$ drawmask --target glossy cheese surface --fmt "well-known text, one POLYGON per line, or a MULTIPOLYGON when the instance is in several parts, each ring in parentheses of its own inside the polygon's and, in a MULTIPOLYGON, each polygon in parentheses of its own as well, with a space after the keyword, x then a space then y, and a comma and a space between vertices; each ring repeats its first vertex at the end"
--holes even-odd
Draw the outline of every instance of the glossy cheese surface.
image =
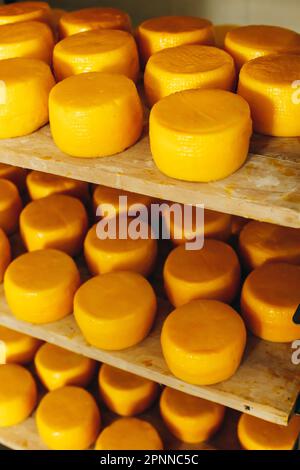
POLYGON ((145 65, 151 55, 163 49, 174 47, 186 44, 195 44, 214 45, 213 28, 211 22, 205 19, 189 16, 165 16, 146 20, 138 26, 136 35, 142 61, 145 65))
POLYGON ((212 300, 196 300, 174 310, 166 319, 163 326, 161 336, 161 342, 163 354, 170 371, 178 378, 189 383, 197 385, 211 385, 229 379, 236 371, 240 364, 246 343, 246 329, 242 319, 236 311, 226 304, 212 300))
POLYGON ((101 419, 99 410, 95 400, 92 395, 82 388, 71 386, 66 386, 50 392, 42 399, 37 409, 36 418, 36 422, 39 434, 46 445, 53 450, 83 450, 87 449, 94 443, 99 432, 101 419))
POLYGON ((276 262, 278 263, 268 263, 259 267, 250 273, 243 286, 241 298, 241 304, 242 314, 249 329, 257 336, 268 341, 281 342, 289 342, 299 339, 300 335, 300 325, 296 325, 293 321, 293 317, 300 302, 300 266, 276 262))
POLYGON ((168 387, 166 387, 161 394, 160 403, 160 411, 164 422, 170 431, 175 437, 184 442, 191 443, 203 442, 209 440, 218 430, 223 422, 225 411, 224 406, 196 397, 168 387))
POLYGON ((152 405, 158 394, 159 388, 158 384, 142 377, 136 375, 105 364, 103 364, 100 369, 99 376, 99 387, 101 396, 108 408, 114 412, 122 416, 133 416, 142 413, 152 405))
POLYGON ((247 62, 258 57, 268 55, 274 53, 287 52, 292 51, 296 53, 300 51, 300 36, 297 32, 277 26, 263 25, 249 25, 236 28, 228 32, 225 38, 225 48, 234 59, 238 70, 247 62))
POLYGON ((249 106, 243 98, 230 92, 222 90, 185 90, 165 97, 153 106, 150 115, 150 144, 152 155, 157 166, 165 175, 175 178, 188 181, 205 182, 222 179, 236 171, 246 160, 252 128, 249 106))
POLYGON ((100 215, 116 217, 120 214, 128 213, 129 210, 141 210, 145 205, 148 209, 152 201, 152 198, 148 196, 140 194, 99 185, 96 188, 93 195, 93 200, 95 215, 98 207, 100 207, 102 214, 97 214, 100 215))
POLYGON ((163 450, 163 444, 159 435, 155 428, 149 422, 136 418, 122 418, 117 420, 103 430, 96 442, 95 450, 163 450))
POLYGON ((11 249, 9 240, 4 231, 0 228, 0 282, 2 282, 4 277, 4 274, 8 266, 11 261, 11 249))
POLYGON ((0 365, 0 428, 18 424, 25 420, 32 412, 36 405, 37 397, 37 391, 35 382, 30 372, 20 365, 14 364, 7 364, 5 365, 0 365))
POLYGON ((165 263, 163 273, 165 289, 170 302, 177 307, 187 303, 195 299, 212 299, 230 303, 235 299, 240 285, 240 266, 237 256, 232 248, 228 245, 220 241, 207 239, 204 244, 203 248, 199 250, 187 250, 184 245, 179 246, 170 253, 165 263))
POLYGON ((240 234, 239 239, 239 252, 245 266, 250 270, 258 267, 267 262, 275 262, 279 261, 300 265, 300 229, 292 228, 256 221, 251 221, 245 225, 240 234))
POLYGON ((0 75, 1 79, 0 96, 0 139, 4 139, 27 135, 33 132, 44 125, 48 122, 48 101, 50 90, 55 84, 53 76, 49 67, 46 63, 37 59, 23 58, 14 58, 0 61, 0 75))
POLYGON ((53 62, 56 79, 61 80, 72 75, 89 72, 98 72, 117 73, 122 74, 135 81, 137 80, 139 71, 139 61, 137 47, 133 37, 129 32, 118 30, 95 30, 81 33, 68 37, 61 41, 55 46, 54 53, 53 62))
POLYGON ((24 189, 25 187, 26 182, 27 170, 22 168, 9 165, 2 163, 0 163, 0 179, 6 179, 10 181, 15 184, 20 191, 24 189))
POLYGON ((51 92, 49 101, 50 123, 52 134, 55 142, 60 149, 66 153, 76 157, 93 157, 106 156, 118 153, 133 145, 141 135, 143 122, 143 112, 141 102, 134 83, 124 75, 95 72, 90 72, 69 77, 56 85, 51 92))
POLYGON ((86 211, 82 203, 76 198, 70 196, 59 194, 55 194, 44 198, 33 201, 26 206, 22 212, 20 218, 20 230, 22 238, 28 250, 31 251, 52 248, 62 250, 71 256, 75 256, 79 254, 82 248, 83 241, 88 227, 88 220, 86 211))
POLYGON ((130 31, 131 27, 131 20, 127 13, 121 10, 114 8, 107 8, 95 7, 93 8, 87 8, 67 13, 62 16, 59 23, 60 36, 63 37, 90 30, 107 29, 123 30, 130 31))
POLYGON ((223 51, 214 47, 198 45, 183 45, 162 50, 151 56, 146 66, 144 78, 144 83, 147 100, 151 106, 164 97, 176 92, 189 89, 211 89, 216 88, 232 91, 235 80, 235 71, 234 62, 230 55, 223 51))
POLYGON ((49 249, 31 252, 20 256, 11 263, 6 271, 4 279, 4 288, 7 301, 13 313, 18 319, 30 322, 36 324, 42 324, 59 320, 72 312, 74 294, 79 286, 80 280, 79 273, 75 264, 71 257, 57 250, 49 249))
POLYGON ((244 98, 250 106, 254 130, 259 133, 280 137, 295 137, 300 136, 300 118, 299 93, 297 89, 300 72, 300 56, 296 54, 276 54, 258 58, 247 63, 242 67, 239 77, 238 94, 244 98))
POLYGON ((96 347, 107 350, 121 350, 137 344, 147 336, 154 320, 156 312, 156 299, 152 286, 139 274, 126 271, 104 274, 94 277, 81 286, 77 292, 74 301, 74 315, 79 327, 88 343, 96 347))
POLYGON ((55 345, 45 343, 38 351, 35 357, 35 365, 37 373, 41 381, 48 390, 54 390, 67 385, 73 385, 85 387, 89 384, 93 376, 95 369, 95 362, 91 359, 61 348, 55 345))
POLYGON ((50 9, 49 5, 45 2, 29 2, 20 2, 8 5, 0 5, 0 25, 4 25, 12 23, 24 22, 31 21, 37 21, 48 22, 50 9))
POLYGON ((37 171, 33 171, 28 174, 26 181, 28 191, 32 200, 36 200, 55 194, 63 194, 79 198, 80 199, 85 202, 89 196, 89 186, 86 182, 51 174, 37 171))
POLYGON ((11 181, 3 179, 0 179, 0 227, 8 236, 17 231, 19 220, 19 216, 22 209, 22 201, 20 197, 19 193, 15 185, 11 181))
POLYGON ((2 26, 0 29, 0 60, 21 57, 39 59, 49 64, 52 64, 52 56, 54 45, 54 41, 53 34, 49 26, 43 23, 35 21, 29 22, 11 24, 2 26))
POLYGON ((12 363, 25 364, 30 363, 33 359, 36 352, 43 342, 37 339, 10 329, 0 325, 0 340, 4 345, 4 350, 5 359, 4 357, 6 363, 12 363))

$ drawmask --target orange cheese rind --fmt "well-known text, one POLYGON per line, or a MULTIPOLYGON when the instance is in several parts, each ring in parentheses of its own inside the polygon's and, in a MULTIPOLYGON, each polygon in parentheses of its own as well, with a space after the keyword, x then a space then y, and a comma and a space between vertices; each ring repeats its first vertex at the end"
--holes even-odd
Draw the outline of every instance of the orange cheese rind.
POLYGON ((26 183, 29 194, 32 200, 36 200, 55 194, 64 194, 69 196, 76 197, 84 202, 88 201, 89 195, 89 187, 88 183, 70 178, 37 171, 31 171, 26 178, 26 183))
POLYGON ((33 359, 38 349, 42 343, 41 341, 37 339, 27 335, 10 329, 0 325, 0 341, 4 344, 5 354, 5 363, 9 363, 26 364, 30 363, 33 359))
POLYGON ((25 1, 7 5, 0 5, 0 25, 7 25, 7 24, 23 22, 34 21, 49 22, 50 18, 50 13, 51 11, 49 5, 45 2, 25 1))
POLYGON ((153 199, 149 196, 104 186, 98 185, 95 190, 93 194, 93 203, 95 214, 96 214, 98 207, 102 213, 101 216, 110 217, 116 217, 122 214, 129 213, 127 212, 131 209, 139 210, 144 208, 144 206, 149 207, 153 199), (126 205, 120 200, 120 196, 123 199, 126 197, 126 205), (111 204, 112 210, 109 214, 107 210, 111 204))
POLYGON ((2 282, 4 277, 4 274, 11 261, 12 256, 11 253, 11 249, 9 240, 4 231, 0 228, 0 282, 2 282))
POLYGON ((10 235, 17 231, 19 223, 19 216, 22 209, 22 201, 20 197, 19 193, 15 185, 11 181, 4 179, 0 179, 0 228, 8 235, 10 235))
POLYGON ((26 185, 26 181, 27 171, 26 169, 9 165, 2 163, 0 163, 0 179, 6 179, 10 181, 16 185, 19 190, 19 191, 23 191, 26 185))

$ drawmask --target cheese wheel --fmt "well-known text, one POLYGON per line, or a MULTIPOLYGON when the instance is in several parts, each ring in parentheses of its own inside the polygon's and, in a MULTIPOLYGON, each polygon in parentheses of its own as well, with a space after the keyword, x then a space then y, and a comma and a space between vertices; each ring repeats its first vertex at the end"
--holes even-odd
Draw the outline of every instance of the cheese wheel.
POLYGON ((0 60, 21 57, 39 59, 51 65, 54 45, 54 40, 52 32, 48 25, 35 21, 19 23, 5 25, 0 28, 0 60))
POLYGON ((13 233, 17 230, 18 226, 19 216, 22 209, 22 201, 15 185, 10 181, 4 179, 0 179, 0 227, 5 233, 9 235, 13 233))
POLYGON ((281 261, 293 264, 300 264, 300 229, 285 227, 268 223, 255 221, 250 221, 241 231, 239 239, 239 253, 242 260, 247 269, 251 270, 258 267, 267 262, 281 261))
POLYGON ((189 383, 197 385, 211 385, 229 379, 236 371, 240 364, 246 344, 246 329, 242 319, 238 313, 229 306, 220 302, 212 300, 196 300, 176 309, 168 316, 163 325, 161 336, 161 342, 163 354, 170 371, 178 378, 189 383))
POLYGON ((214 25, 214 34, 215 42, 216 46, 223 49, 225 45, 225 38, 227 33, 238 27, 238 25, 234 24, 217 24, 219 25, 214 25))
POLYGON ((298 93, 297 87, 293 88, 293 84, 298 82, 300 74, 300 56, 295 54, 277 54, 257 58, 245 64, 241 69, 239 77, 238 94, 244 98, 249 104, 253 121, 253 126, 255 131, 266 135, 287 137, 300 136, 300 111, 298 93))
POLYGON ((72 256, 78 255, 82 249, 83 242, 88 226, 88 220, 86 211, 82 203, 76 198, 70 196, 59 194, 55 194, 44 198, 33 201, 26 206, 23 210, 20 217, 20 230, 23 241, 29 251, 39 250, 49 248, 53 248, 61 250, 72 256))
POLYGON ((293 317, 300 302, 300 266, 296 266, 284 263, 268 263, 254 270, 247 278, 243 286, 241 297, 241 304, 242 314, 249 329, 257 336, 268 341, 279 342, 289 342, 300 338, 300 325, 293 323, 293 317))
POLYGON ((81 33, 68 37, 61 41, 55 46, 53 60, 54 71, 57 79, 62 80, 72 75, 89 72, 101 72, 122 74, 135 81, 137 80, 139 72, 139 61, 137 47, 134 39, 132 35, 125 31, 115 30, 96 30, 81 33))
POLYGON ((51 130, 55 142, 62 151, 76 157, 95 157, 111 155, 121 152, 135 143, 141 135, 143 124, 143 111, 140 99, 133 81, 122 75, 96 72, 90 72, 69 77, 56 85, 50 94, 49 105, 51 130))
POLYGON ((187 250, 184 245, 179 246, 170 253, 165 263, 163 273, 165 289, 170 302, 177 307, 187 303, 195 299, 212 299, 230 303, 235 299, 239 289, 240 283, 240 267, 237 255, 231 247, 225 243, 217 240, 206 239, 203 249, 197 250, 187 250))
POLYGON ((37 397, 37 391, 35 382, 30 372, 21 366, 16 364, 0 365, 0 428, 11 426, 18 424, 25 420, 32 412, 36 405, 37 397))
POLYGON ((75 197, 85 202, 89 199, 89 186, 86 182, 47 173, 37 171, 33 171, 28 174, 26 181, 28 191, 32 200, 36 200, 55 194, 63 194, 75 197))
POLYGON ((131 21, 129 15, 125 12, 116 8, 109 8, 95 7, 93 8, 86 8, 64 14, 60 19, 59 26, 60 36, 64 37, 91 30, 108 29, 131 31, 131 21))
POLYGON ((37 409, 36 416, 36 422, 38 431, 41 438, 48 447, 53 450, 83 450, 87 449, 94 443, 99 432, 101 419, 99 410, 95 401, 91 394, 82 388, 71 386, 66 386, 50 392, 42 399, 37 409))
POLYGON ((238 71, 241 69, 242 65, 249 61, 258 57, 276 53, 293 51, 298 53, 300 50, 300 36, 297 32, 277 26, 263 25, 250 25, 238 27, 232 30, 227 33, 225 39, 225 48, 234 59, 238 71))
POLYGON ((279 424, 271 423, 253 416, 246 414, 242 414, 239 420, 237 429, 239 441, 245 450, 293 450, 300 432, 300 419, 296 416, 292 417, 287 427, 279 424))
POLYGON ((98 438, 96 443, 95 450, 157 450, 155 451, 163 450, 163 444, 159 435, 155 428, 149 422, 136 418, 120 418, 104 429, 98 438))
POLYGON ((42 324, 58 320, 66 316, 72 312, 73 298, 80 282, 79 272, 72 258, 60 251, 50 249, 27 253, 18 257, 11 263, 6 271, 4 279, 4 288, 7 302, 13 313, 18 319, 36 324, 42 324))
POLYGON ((155 317, 157 304, 155 295, 150 283, 139 274, 127 271, 103 274, 89 280, 78 289, 74 301, 74 314, 78 325, 88 343, 96 347, 108 350, 121 350, 137 344, 145 338, 150 330, 155 317))
POLYGON ((168 96, 155 104, 150 113, 150 145, 153 158, 159 169, 168 176, 186 181, 205 182, 222 179, 236 171, 246 161, 252 129, 249 106, 245 100, 239 96, 224 90, 185 90, 168 96))
POLYGON ((34 357, 36 352, 43 342, 37 339, 10 329, 0 325, 0 341, 4 344, 5 362, 10 363, 26 364, 32 361, 34 357))
POLYGON ((48 65, 42 61, 35 59, 23 58, 0 60, 0 104, 1 108, 0 121, 0 139, 4 139, 27 135, 33 132, 48 122, 48 102, 49 92, 55 83, 50 69, 48 65))
POLYGON ((249 220, 249 219, 243 217, 237 216, 232 216, 231 233, 232 235, 237 236, 239 235, 246 224, 248 224, 249 220))
POLYGON ((34 21, 48 22, 49 20, 50 6, 45 2, 31 2, 19 2, 16 4, 0 5, 0 25, 4 25, 12 23, 17 23, 21 22, 34 21))
POLYGON ((69 385, 75 385, 85 387, 89 384, 93 377, 96 363, 91 359, 48 343, 45 343, 38 351, 35 357, 35 367, 38 375, 41 381, 48 390, 54 390, 69 385))
POLYGON ((189 89, 211 89, 215 88, 227 90, 232 90, 235 82, 235 71, 234 62, 231 56, 222 50, 212 47, 197 45, 183 45, 176 47, 168 48, 153 54, 148 61, 145 69, 144 82, 145 90, 148 103, 151 106, 164 97, 176 92, 189 89))
POLYGON ((4 231, 0 228, 0 282, 4 281, 3 280, 4 274, 8 266, 11 261, 11 250, 10 243, 4 231))
POLYGON ((142 413, 148 408, 150 407, 156 398, 159 390, 159 385, 152 381, 136 375, 105 364, 103 364, 100 369, 99 376, 99 387, 101 396, 107 407, 112 411, 122 416, 133 416, 142 413))
POLYGON ((119 237, 117 228, 116 238, 108 238, 102 239, 98 237, 99 230, 104 235, 97 225, 94 225, 87 234, 84 244, 84 252, 86 261, 90 272, 94 275, 108 273, 114 271, 134 271, 146 277, 151 274, 154 268, 157 254, 157 241, 154 239, 150 228, 147 224, 139 222, 139 230, 143 233, 147 234, 147 238, 141 238, 135 239, 131 238, 130 227, 126 230, 127 238, 124 239, 119 237))
POLYGON ((223 422, 225 411, 225 407, 221 405, 199 398, 168 387, 166 387, 161 394, 160 403, 160 412, 164 422, 171 433, 178 439, 184 442, 191 443, 203 442, 209 440, 218 430, 223 422))
POLYGON ((25 188, 26 182, 27 170, 22 168, 2 163, 0 163, 0 179, 6 179, 10 181, 15 184, 20 191, 21 191, 25 188))
POLYGON ((99 210, 103 213, 100 215, 104 215, 107 217, 116 217, 121 214, 127 214, 130 209, 139 211, 144 209, 145 207, 148 209, 152 201, 152 198, 148 196, 127 191, 103 186, 99 184, 96 188, 93 194, 93 202, 95 214, 99 206, 99 210), (122 197, 122 200, 119 198, 122 197))
POLYGON ((142 63, 145 65, 151 55, 163 49, 174 47, 187 44, 195 44, 214 45, 213 27, 211 22, 205 19, 189 16, 165 16, 148 19, 139 25, 136 32, 136 36, 140 52, 142 63))

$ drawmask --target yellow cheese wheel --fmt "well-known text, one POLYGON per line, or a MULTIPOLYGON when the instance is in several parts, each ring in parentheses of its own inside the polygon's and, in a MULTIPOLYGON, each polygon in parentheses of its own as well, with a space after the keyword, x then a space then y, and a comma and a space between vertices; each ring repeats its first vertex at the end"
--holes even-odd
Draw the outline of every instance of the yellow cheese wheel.
POLYGON ((34 21, 48 22, 49 20, 50 6, 45 2, 31 2, 20 2, 8 5, 0 5, 0 25, 4 25, 12 23, 17 23, 21 22, 34 21))
POLYGON ((37 171, 33 171, 28 174, 26 181, 28 191, 32 200, 36 200, 55 194, 63 194, 79 198, 80 199, 85 202, 89 199, 89 186, 86 182, 47 173, 37 171))
POLYGON ((162 50, 152 55, 148 61, 146 66, 144 78, 144 83, 147 100, 151 107, 158 101, 164 97, 179 91, 198 88, 211 89, 215 88, 227 90, 232 90, 235 82, 235 69, 234 62, 231 56, 224 51, 213 47, 198 45, 183 45, 162 50))
POLYGON ((56 85, 50 94, 49 105, 51 131, 55 142, 62 151, 76 157, 95 157, 111 155, 121 152, 135 143, 141 135, 143 123, 143 111, 140 99, 133 81, 122 75, 96 72, 90 72, 69 77, 56 85))
POLYGON ((49 66, 44 62, 37 59, 23 58, 14 58, 0 61, 0 105, 1 109, 0 118, 0 139, 12 138, 29 134, 33 132, 48 122, 48 102, 49 92, 55 83, 49 66))
POLYGON ((0 341, 4 344, 5 356, 5 363, 11 363, 26 364, 32 361, 38 349, 42 343, 41 341, 37 339, 27 335, 20 333, 0 325, 0 341))
POLYGON ((242 319, 236 311, 226 304, 212 300, 195 300, 175 310, 165 319, 161 335, 161 342, 163 354, 170 371, 178 378, 189 383, 199 385, 211 385, 229 379, 236 371, 240 364, 246 343, 246 329, 242 319))
POLYGON ((222 179, 236 171, 245 161, 247 156, 252 129, 249 106, 243 98, 230 92, 222 90, 185 90, 168 96, 156 103, 150 112, 150 143, 152 155, 156 164, 160 170, 168 176, 187 181, 205 182, 222 179))
POLYGON ((293 450, 300 432, 300 418, 296 416, 292 417, 292 418, 287 426, 280 425, 266 421, 250 415, 242 414, 238 423, 238 437, 242 447, 246 450, 293 450))
POLYGON ((152 201, 152 198, 148 196, 127 191, 103 186, 99 184, 96 188, 93 194, 93 198, 94 210, 96 214, 98 206, 103 211, 105 216, 115 217, 121 214, 129 213, 127 212, 131 209, 142 210, 145 205, 148 209, 152 201), (120 199, 121 195, 124 200, 122 205, 120 199), (109 205, 113 206, 110 209, 109 205), (126 200, 124 199, 126 196, 126 200))
POLYGON ((240 283, 240 267, 237 255, 229 245, 221 241, 208 239, 206 240, 203 248, 199 250, 187 250, 184 245, 179 246, 170 253, 165 263, 163 273, 165 288, 168 297, 171 303, 177 307, 187 303, 195 299, 212 299, 230 303, 235 299, 239 289, 240 283))
POLYGON ((96 347, 108 350, 121 350, 137 344, 145 338, 149 332, 154 320, 156 312, 156 298, 150 283, 137 273, 125 271, 99 275, 89 280, 78 289, 74 301, 74 315, 79 327, 88 343, 96 347))
POLYGON ((247 269, 251 270, 267 262, 281 261, 293 264, 300 264, 300 229, 285 227, 268 223, 255 221, 250 221, 242 230, 239 239, 239 252, 242 260, 247 269))
POLYGON ((0 427, 6 427, 18 424, 25 420, 32 412, 36 405, 37 397, 37 391, 35 382, 30 372, 20 365, 14 364, 0 365, 0 427))
POLYGON ((66 38, 58 43, 54 48, 53 63, 56 79, 61 80, 73 75, 89 72, 101 72, 122 74, 135 81, 137 80, 139 71, 139 60, 137 48, 135 41, 132 35, 126 31, 116 30, 96 30, 76 34, 66 38))
POLYGON ((4 281, 3 280, 4 274, 8 266, 11 261, 11 250, 10 243, 4 231, 0 228, 0 282, 4 281))
POLYGON ((120 418, 104 429, 97 440, 95 450, 157 450, 155 451, 163 450, 163 444, 159 435, 155 428, 149 423, 143 420, 136 418, 120 418))
POLYGON ((149 19, 140 24, 137 29, 136 35, 142 61, 145 65, 151 55, 163 49, 174 47, 186 44, 195 44, 214 45, 213 27, 211 22, 205 19, 189 16, 163 16, 149 19))
POLYGON ((291 51, 300 52, 300 35, 297 33, 291 30, 277 26, 263 25, 250 25, 238 27, 232 30, 227 33, 225 39, 225 48, 235 60, 235 63, 238 70, 247 62, 258 57, 268 55, 274 53, 287 52, 291 51))
POLYGON ((20 230, 22 238, 26 246, 29 251, 39 250, 49 248, 53 248, 61 250, 72 256, 78 255, 82 248, 83 242, 88 226, 88 220, 86 211, 82 203, 76 198, 70 196, 59 194, 55 194, 44 198, 33 201, 26 206, 23 210, 20 217, 20 230))
POLYGON ((293 83, 298 83, 300 72, 300 56, 295 54, 274 54, 252 60, 244 65, 241 70, 239 77, 238 94, 244 98, 249 104, 253 121, 253 126, 255 131, 266 135, 287 137, 300 136, 300 109, 297 87, 293 89, 293 83))
POLYGON ((2 163, 0 163, 0 179, 6 179, 10 181, 15 184, 20 191, 21 191, 25 188, 26 182, 27 170, 22 168, 2 163))
POLYGON ((54 42, 53 34, 49 26, 43 23, 35 21, 28 22, 5 25, 0 28, 0 60, 21 57, 39 59, 51 65, 54 42))
POLYGON ((80 282, 79 272, 72 258, 60 251, 50 249, 27 253, 18 257, 11 263, 6 271, 4 279, 4 288, 7 301, 14 315, 19 319, 37 324, 41 324, 55 321, 64 317, 72 312, 73 298, 80 282))
POLYGON ((289 342, 300 338, 300 325, 296 325, 293 321, 293 317, 300 302, 300 266, 297 266, 284 263, 269 263, 255 269, 247 278, 243 286, 241 298, 241 304, 242 314, 249 329, 257 336, 268 341, 279 342, 289 342))
POLYGON ((154 269, 157 253, 157 241, 152 238, 151 230, 148 224, 140 223, 139 230, 148 234, 146 239, 141 238, 133 239, 130 236, 130 229, 126 230, 127 238, 123 239, 118 236, 118 225, 117 230, 116 238, 110 238, 102 239, 98 237, 98 232, 97 225, 94 225, 87 234, 84 244, 84 251, 85 257, 89 270, 93 275, 102 274, 114 271, 133 271, 139 273, 144 276, 150 275, 154 269))
POLYGON ((75 385, 85 387, 89 384, 95 371, 95 362, 91 359, 48 343, 45 343, 38 351, 35 357, 35 365, 37 373, 41 381, 48 390, 52 390, 69 385, 75 385))
POLYGON ((219 25, 214 25, 214 32, 215 42, 216 46, 220 48, 224 48, 225 44, 225 37, 228 32, 238 27, 238 25, 234 24, 217 24, 219 25))
POLYGON ((105 364, 103 364, 100 369, 99 376, 99 386, 101 397, 109 409, 122 416, 133 416, 142 413, 151 406, 157 396, 159 388, 158 384, 152 381, 136 375, 105 364))
POLYGON ((0 227, 5 233, 9 235, 13 233, 17 230, 18 226, 19 216, 22 209, 22 202, 20 196, 16 187, 12 182, 4 179, 0 179, 0 227))
POLYGON ((249 221, 249 219, 243 217, 237 216, 232 216, 231 233, 231 234, 235 236, 239 235, 242 230, 244 227, 249 221))
POLYGON ((82 388, 71 386, 66 386, 50 392, 42 399, 37 409, 36 416, 36 422, 39 434, 42 439, 49 448, 55 450, 84 450, 89 448, 95 441, 100 428, 100 413, 95 400, 92 395, 82 388))
POLYGON ((125 12, 117 8, 97 7, 92 8, 86 8, 64 14, 60 19, 59 26, 60 36, 64 37, 91 30, 106 29, 110 29, 130 31, 131 29, 131 21, 129 15, 125 12))
POLYGON ((203 442, 209 440, 218 430, 223 422, 225 411, 224 406, 196 397, 168 387, 166 387, 161 394, 160 403, 160 412, 164 422, 172 434, 178 439, 184 442, 191 443, 203 442))

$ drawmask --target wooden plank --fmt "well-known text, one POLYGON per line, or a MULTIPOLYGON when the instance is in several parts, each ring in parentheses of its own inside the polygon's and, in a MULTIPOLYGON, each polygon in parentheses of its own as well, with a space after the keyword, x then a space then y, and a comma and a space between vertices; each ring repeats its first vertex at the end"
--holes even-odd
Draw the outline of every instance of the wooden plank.
POLYGON ((300 139, 270 138, 262 136, 254 136, 248 160, 240 170, 226 179, 211 183, 188 183, 165 177, 156 167, 151 156, 146 129, 143 136, 137 144, 121 154, 109 157, 92 159, 73 158, 61 152, 53 143, 48 125, 30 136, 0 141, 0 162, 65 176, 149 195, 178 202, 190 204, 203 203, 207 208, 242 216, 293 227, 300 227, 300 139))
POLYGON ((143 342, 126 350, 113 352, 100 350, 91 346, 86 343, 72 315, 57 322, 45 325, 35 325, 17 320, 11 313, 7 305, 3 291, 3 286, 0 286, 0 324, 60 346, 105 363, 109 364, 193 395, 201 397, 224 405, 230 408, 245 412, 275 423, 286 425, 293 411, 300 388, 300 379, 299 368, 291 363, 291 355, 292 351, 289 344, 270 343, 260 340, 249 335, 246 352, 241 366, 235 375, 227 381, 213 386, 196 386, 183 382, 172 375, 168 369, 161 352, 160 341, 160 334, 162 322, 170 310, 169 304, 161 300, 156 322, 150 334, 143 342))

